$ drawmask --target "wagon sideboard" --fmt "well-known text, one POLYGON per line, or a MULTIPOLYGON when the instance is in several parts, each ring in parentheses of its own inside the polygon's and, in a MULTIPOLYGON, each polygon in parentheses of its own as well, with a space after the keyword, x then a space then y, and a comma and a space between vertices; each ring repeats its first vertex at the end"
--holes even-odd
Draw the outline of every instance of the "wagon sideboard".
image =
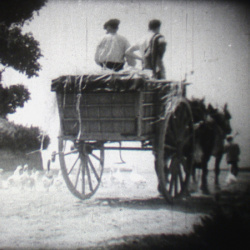
POLYGON ((52 81, 52 91, 56 91, 60 120, 62 137, 76 138, 78 136, 82 140, 124 141, 129 140, 147 140, 152 138, 155 132, 155 124, 165 112, 165 108, 166 100, 171 102, 171 97, 179 95, 185 95, 185 85, 177 82, 153 80, 149 80, 142 77, 135 77, 128 74, 108 74, 104 75, 62 76, 52 81))

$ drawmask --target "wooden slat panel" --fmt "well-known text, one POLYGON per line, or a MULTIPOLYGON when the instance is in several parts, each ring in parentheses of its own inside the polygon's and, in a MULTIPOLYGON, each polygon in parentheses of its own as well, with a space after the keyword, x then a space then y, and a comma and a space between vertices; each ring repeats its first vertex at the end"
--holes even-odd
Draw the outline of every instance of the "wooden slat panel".
MULTIPOLYGON (((159 103, 158 96, 152 92, 143 92, 141 93, 83 93, 80 102, 80 108, 82 124, 82 134, 88 134, 88 138, 92 135, 108 134, 130 135, 139 136, 151 135, 154 131, 154 127, 151 123, 157 115, 159 108, 159 103)), ((62 93, 58 104, 62 128, 65 135, 77 136, 79 130, 78 111, 77 113, 76 102, 77 96, 74 94, 67 94, 64 97, 62 93)), ((91 138, 94 140, 98 138, 91 138)))

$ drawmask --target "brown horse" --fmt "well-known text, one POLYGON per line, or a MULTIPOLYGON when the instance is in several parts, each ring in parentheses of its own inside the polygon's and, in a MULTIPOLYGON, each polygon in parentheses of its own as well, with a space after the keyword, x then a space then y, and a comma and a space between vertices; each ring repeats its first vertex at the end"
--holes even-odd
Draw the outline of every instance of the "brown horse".
POLYGON ((209 192, 207 183, 208 167, 208 163, 212 155, 215 157, 215 184, 217 188, 219 188, 219 184, 220 164, 223 156, 224 150, 224 142, 226 135, 231 133, 231 129, 230 122, 231 116, 227 108, 227 104, 226 103, 222 111, 213 107, 210 103, 207 108, 204 103, 204 99, 192 99, 190 103, 193 114, 194 123, 195 129, 195 144, 194 161, 192 174, 194 183, 196 182, 196 178, 195 174, 196 168, 201 168, 202 170, 201 189, 203 193, 208 194, 209 192))

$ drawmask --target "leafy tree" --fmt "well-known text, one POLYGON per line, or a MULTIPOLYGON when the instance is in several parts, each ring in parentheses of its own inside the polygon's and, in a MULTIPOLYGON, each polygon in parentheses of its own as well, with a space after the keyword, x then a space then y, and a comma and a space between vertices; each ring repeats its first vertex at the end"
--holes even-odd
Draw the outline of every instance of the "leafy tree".
POLYGON ((22 34, 22 28, 24 24, 30 22, 33 18, 34 13, 39 11, 45 4, 48 0, 0 0, 0 64, 5 67, 12 67, 16 70, 27 75, 29 78, 34 76, 38 76, 37 72, 41 69, 41 65, 39 64, 38 59, 42 56, 41 51, 39 47, 39 42, 34 39, 32 33, 22 34))
POLYGON ((15 113, 17 107, 23 107, 25 102, 29 100, 30 98, 30 94, 29 92, 23 85, 19 84, 4 88, 1 83, 0 85, 0 117, 5 118, 6 118, 7 114, 10 114, 15 113))
POLYGON ((2 74, 6 67, 11 67, 18 71, 18 72, 26 74, 28 78, 35 76, 37 76, 41 66, 37 60, 42 56, 39 46, 39 42, 34 39, 32 33, 22 34, 22 28, 25 23, 29 23, 33 18, 35 13, 39 11, 45 4, 48 0, 0 0, 0 65, 2 65, 0 72, 0 116, 5 119, 8 113, 14 113, 17 107, 23 107, 24 103, 30 99, 30 93, 23 85, 19 84, 4 88, 2 85, 2 74))

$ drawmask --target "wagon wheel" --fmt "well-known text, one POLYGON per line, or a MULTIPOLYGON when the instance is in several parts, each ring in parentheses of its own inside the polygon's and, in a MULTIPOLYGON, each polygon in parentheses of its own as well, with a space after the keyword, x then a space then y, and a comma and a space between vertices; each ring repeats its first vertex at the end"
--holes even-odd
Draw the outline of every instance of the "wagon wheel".
POLYGON ((62 173, 67 186, 71 193, 82 200, 90 198, 97 190, 100 184, 104 166, 104 143, 85 143, 80 141, 79 143, 72 143, 72 141, 66 140, 59 138, 59 157, 62 173))
POLYGON ((180 197, 187 189, 189 178, 191 171, 193 159, 194 139, 194 132, 192 115, 190 107, 185 98, 176 101, 174 105, 164 121, 159 124, 159 133, 158 146, 155 152, 156 162, 156 170, 158 175, 159 185, 159 190, 168 202, 172 203, 174 198, 180 197))

